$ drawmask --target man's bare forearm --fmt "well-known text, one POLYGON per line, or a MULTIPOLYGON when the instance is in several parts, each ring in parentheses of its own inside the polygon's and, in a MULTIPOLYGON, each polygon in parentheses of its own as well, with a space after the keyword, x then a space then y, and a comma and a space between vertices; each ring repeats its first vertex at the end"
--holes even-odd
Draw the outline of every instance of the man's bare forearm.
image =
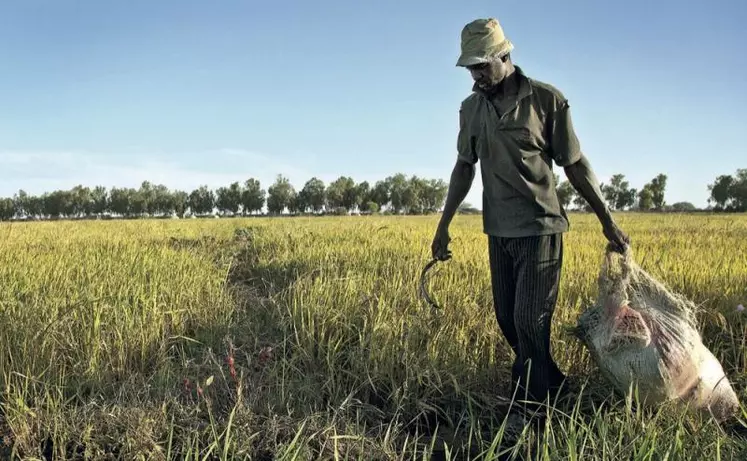
POLYGON ((567 177, 570 183, 583 198, 587 201, 603 226, 612 222, 612 217, 604 199, 597 179, 587 159, 583 155, 579 161, 569 166, 564 168, 567 177))
POLYGON ((475 174, 475 166, 466 162, 458 161, 452 171, 446 200, 441 218, 439 223, 439 227, 444 228, 448 228, 458 208, 466 197, 472 185, 475 174))

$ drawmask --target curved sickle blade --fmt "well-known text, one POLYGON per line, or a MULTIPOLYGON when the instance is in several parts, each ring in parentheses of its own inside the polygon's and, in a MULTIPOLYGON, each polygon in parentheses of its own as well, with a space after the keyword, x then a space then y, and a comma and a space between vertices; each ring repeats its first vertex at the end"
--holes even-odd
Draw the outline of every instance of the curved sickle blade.
POLYGON ((420 294, 432 308, 440 309, 440 307, 432 298, 428 293, 425 286, 427 273, 432 269, 439 260, 437 259, 432 259, 423 269, 420 276, 419 288, 420 294))

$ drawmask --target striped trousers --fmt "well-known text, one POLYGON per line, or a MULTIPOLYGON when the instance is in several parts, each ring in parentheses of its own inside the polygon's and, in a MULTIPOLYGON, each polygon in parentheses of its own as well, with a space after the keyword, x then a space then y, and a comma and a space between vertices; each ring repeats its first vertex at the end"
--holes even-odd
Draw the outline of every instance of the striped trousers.
POLYGON ((543 401, 548 395, 552 398, 565 378, 551 356, 550 343, 551 322, 558 294, 561 273, 563 250, 563 234, 515 238, 488 236, 492 290, 496 317, 500 328, 515 355, 515 359, 512 369, 512 392, 517 390, 516 399, 523 400, 543 401))

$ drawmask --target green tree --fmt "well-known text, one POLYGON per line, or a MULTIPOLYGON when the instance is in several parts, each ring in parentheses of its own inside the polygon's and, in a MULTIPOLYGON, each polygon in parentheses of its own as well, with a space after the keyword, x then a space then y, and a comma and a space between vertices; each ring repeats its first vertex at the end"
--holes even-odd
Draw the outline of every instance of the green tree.
POLYGON ((90 216, 93 212, 94 204, 90 189, 89 188, 79 184, 69 191, 73 209, 73 215, 77 217, 86 216, 90 216))
POLYGON ((44 216, 44 207, 43 198, 40 196, 31 195, 27 195, 26 199, 25 210, 28 217, 33 217, 35 218, 44 216))
POLYGON ((149 207, 151 214, 155 213, 155 214, 163 216, 171 215, 174 211, 174 205, 172 193, 166 185, 160 184, 153 187, 152 200, 149 207))
POLYGON ((295 189, 287 178, 282 175, 278 175, 275 182, 268 188, 268 195, 267 204, 268 212, 275 214, 279 214, 292 205, 291 202, 295 195, 295 189))
POLYGON ((76 194, 71 190, 57 190, 50 193, 46 193, 42 196, 40 201, 43 215, 48 216, 53 219, 57 219, 61 217, 71 217, 75 215, 76 209, 80 207, 76 202, 76 194))
POLYGON ((479 214, 480 210, 479 210, 474 206, 470 203, 465 201, 460 204, 457 209, 457 213, 459 214, 463 214, 470 215, 479 214))
POLYGON ((359 208, 360 212, 368 214, 369 213, 376 213, 380 210, 380 206, 375 202, 371 201, 370 201, 363 203, 359 208))
POLYGON ((57 219, 61 216, 62 212, 62 207, 60 197, 60 191, 54 191, 50 193, 48 191, 41 196, 42 208, 42 214, 47 217, 51 219, 57 219))
POLYGON ((390 201, 390 197, 391 185, 390 181, 386 180, 381 180, 376 182, 371 192, 369 199, 381 207, 388 206, 390 201))
POLYGON ((241 207, 243 190, 239 182, 233 182, 227 187, 221 187, 216 190, 216 207, 220 212, 225 214, 229 212, 235 215, 238 213, 241 207))
POLYGON ((146 214, 151 215, 155 214, 156 203, 156 192, 152 184, 147 180, 142 182, 140 188, 133 195, 131 203, 133 213, 139 215, 146 214))
POLYGON ((149 201, 151 198, 151 187, 149 181, 144 181, 139 190, 132 188, 128 190, 129 194, 130 215, 141 217, 148 213, 149 205, 149 201))
POLYGON ((698 209, 692 203, 688 202, 678 202, 671 205, 670 210, 676 212, 688 212, 695 211, 698 209))
POLYGON ((413 175, 406 181, 401 198, 403 211, 407 214, 421 214, 424 212, 423 201, 422 199, 425 193, 426 184, 423 179, 413 175))
POLYGON ((443 207, 448 191, 448 185, 443 179, 430 179, 425 182, 424 187, 422 200, 423 202, 423 208, 426 213, 435 213, 443 207))
POLYGON ((202 185, 197 189, 191 192, 188 199, 188 204, 192 213, 196 215, 204 215, 212 212, 215 206, 215 195, 213 191, 209 189, 206 185, 202 185))
POLYGON ((372 195, 372 190, 370 185, 367 181, 363 181, 356 186, 357 190, 356 197, 357 195, 357 202, 355 205, 360 212, 369 211, 366 205, 372 202, 371 193, 372 195))
POLYGON ((708 200, 709 204, 715 204, 714 208, 718 211, 726 210, 732 205, 733 197, 732 188, 736 180, 730 175, 719 175, 713 183, 708 185, 708 188, 710 192, 710 196, 708 200))
POLYGON ((344 178, 343 197, 342 206, 349 212, 354 210, 358 205, 360 201, 360 189, 352 178, 347 177, 344 178))
POLYGON ((114 187, 110 191, 109 208, 112 213, 123 216, 128 216, 132 213, 131 208, 131 199, 134 191, 131 189, 114 187))
POLYGON ((13 198, 15 215, 19 217, 25 216, 27 214, 28 202, 28 194, 22 189, 15 194, 13 198))
POLYGON ((614 210, 623 210, 632 206, 635 204, 635 198, 637 194, 636 190, 630 188, 629 182, 625 180, 625 176, 622 174, 616 174, 611 177, 609 184, 602 184, 601 187, 602 192, 609 207, 614 210))
POLYGON ((15 215, 15 206, 14 202, 12 198, 0 198, 0 221, 8 221, 12 219, 15 215))
POLYGON ((648 211, 654 208, 654 195, 651 189, 650 184, 646 184, 641 190, 638 195, 638 208, 643 211, 648 211))
POLYGON ((176 190, 178 191, 173 191, 170 195, 171 206, 170 207, 173 211, 178 217, 183 218, 189 206, 189 197, 188 192, 176 190))
POLYGON ((302 211, 305 211, 307 208, 316 213, 323 211, 326 200, 326 188, 324 182, 320 179, 316 177, 311 177, 304 185, 302 189, 299 193, 299 199, 304 207, 302 211))
POLYGON ((265 204, 265 196, 266 192, 262 189, 259 181, 253 178, 249 178, 244 184, 244 186, 241 199, 243 212, 250 214, 261 211, 265 204))
POLYGON ((732 198, 734 203, 734 211, 743 212, 747 211, 747 169, 738 169, 736 173, 736 180, 731 189, 732 198))
POLYGON ((665 205, 665 192, 667 180, 667 176, 663 174, 658 174, 650 183, 650 190, 652 195, 652 199, 653 207, 658 210, 663 210, 665 205))
POLYGON ((398 214, 405 210, 406 206, 406 198, 405 196, 408 182, 406 176, 401 173, 385 178, 388 185, 391 209, 396 214, 398 214))
POLYGON ((294 215, 299 214, 304 212, 307 207, 304 201, 304 197, 299 193, 293 190, 290 195, 290 201, 289 199, 288 209, 289 213, 294 215))
POLYGON ((92 207, 92 213, 99 216, 103 214, 107 211, 109 207, 109 202, 108 204, 109 197, 107 189, 103 186, 97 186, 91 191, 92 207))
POLYGON ((354 208, 357 202, 357 192, 355 182, 351 177, 341 176, 329 184, 326 190, 327 207, 331 210, 339 209, 343 209, 347 212, 354 208))
POLYGON ((721 175, 717 177, 714 183, 707 185, 710 192, 709 203, 715 203, 715 211, 739 212, 743 212, 747 211, 747 169, 738 169, 734 175, 721 175))
POLYGON ((636 188, 628 188, 620 193, 617 199, 616 208, 622 210, 631 208, 635 206, 637 196, 638 192, 636 188))

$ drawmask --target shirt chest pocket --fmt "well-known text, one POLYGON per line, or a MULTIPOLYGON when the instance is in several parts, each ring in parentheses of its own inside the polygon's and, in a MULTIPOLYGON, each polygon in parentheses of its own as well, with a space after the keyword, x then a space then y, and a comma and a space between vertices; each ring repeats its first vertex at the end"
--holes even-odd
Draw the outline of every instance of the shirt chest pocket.
POLYGON ((525 145, 533 142, 533 137, 531 131, 526 126, 518 125, 510 125, 506 126, 502 126, 497 128, 497 133, 504 138, 518 145, 525 145))
POLYGON ((530 130, 523 126, 507 126, 501 127, 488 124, 483 124, 475 131, 474 142, 475 151, 479 159, 484 160, 492 158, 500 162, 511 162, 513 157, 524 158, 535 155, 534 151, 540 152, 533 146, 536 142, 530 130))
POLYGON ((511 155, 523 158, 529 158, 538 155, 542 152, 544 143, 542 133, 530 125, 511 124, 507 124, 496 127, 495 134, 511 155))

